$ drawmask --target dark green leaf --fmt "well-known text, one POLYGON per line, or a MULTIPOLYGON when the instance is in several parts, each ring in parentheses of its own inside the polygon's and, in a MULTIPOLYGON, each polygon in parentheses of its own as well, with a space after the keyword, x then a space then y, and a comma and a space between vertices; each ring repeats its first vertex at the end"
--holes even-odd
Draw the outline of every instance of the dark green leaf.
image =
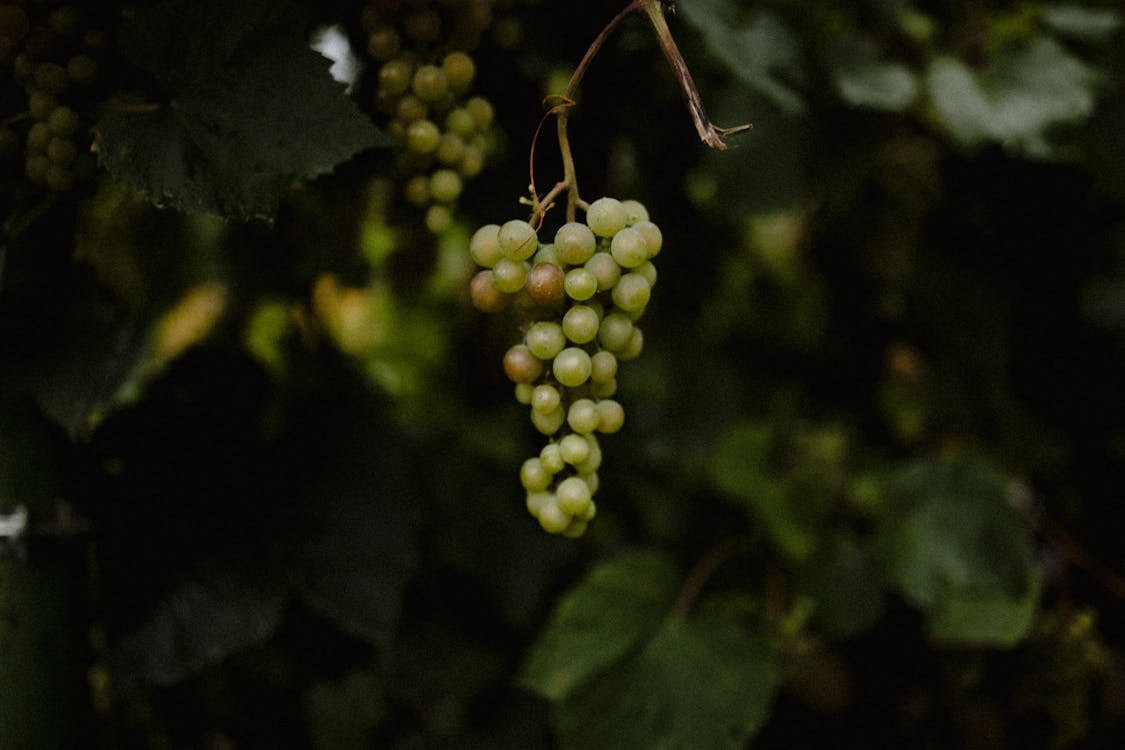
POLYGON ((842 41, 831 48, 828 57, 829 66, 837 88, 843 101, 853 106, 901 112, 911 106, 917 97, 918 87, 914 74, 903 64, 879 60, 879 51, 872 39, 862 37, 853 37, 842 41))
POLYGON ((803 75, 796 39, 784 22, 770 11, 761 11, 744 23, 740 22, 734 4, 728 0, 692 0, 681 5, 682 15, 701 32, 711 53, 743 84, 775 104, 782 112, 790 114, 801 112, 805 107, 804 101, 792 85, 802 81, 803 75))
POLYGON ((1101 8, 1085 7, 1081 5, 1060 3, 1046 6, 1042 11, 1042 17, 1047 26, 1059 34, 1079 40, 1098 42, 1107 41, 1121 28, 1123 19, 1120 11, 1109 8, 1101 8))
POLYGON ((678 579, 676 568, 670 560, 658 554, 645 552, 625 555, 597 567, 561 600, 546 628, 533 646, 520 677, 521 684, 553 700, 563 699, 583 681, 612 665, 641 644, 658 628, 675 595, 678 579))
POLYGON ((312 745, 319 750, 363 750, 371 747, 373 733, 387 713, 386 701, 378 677, 371 672, 356 670, 338 682, 317 682, 311 685, 303 696, 303 706, 312 745))
POLYGON ((1036 575, 1031 575, 1022 596, 1013 596, 1004 592, 988 591, 956 591, 943 598, 938 607, 930 612, 929 627, 935 637, 945 641, 993 645, 1001 647, 1009 647, 1017 644, 1030 632, 1036 618, 1041 590, 1041 579, 1036 575))
POLYGON ((886 582, 874 559, 856 540, 842 536, 837 538, 826 552, 813 557, 797 578, 800 593, 811 597, 815 603, 812 619, 820 631, 833 638, 847 638, 860 634, 876 622, 883 613, 886 582))
POLYGON ((556 707, 556 720, 562 747, 568 750, 634 750, 638 748, 666 750, 742 748, 765 722, 777 681, 774 653, 766 641, 748 634, 728 611, 703 611, 686 621, 668 620, 642 651, 605 673, 587 681, 556 707))
POLYGON ((327 60, 308 47, 299 8, 280 0, 261 0, 232 4, 211 0, 201 3, 173 0, 154 6, 140 6, 122 31, 121 48, 126 56, 154 77, 161 87, 159 100, 152 104, 123 100, 109 103, 97 124, 100 159, 114 177, 129 180, 146 191, 155 203, 198 212, 213 212, 235 217, 272 214, 282 193, 294 180, 323 174, 358 152, 382 142, 380 134, 345 95, 343 85, 332 80, 327 60))

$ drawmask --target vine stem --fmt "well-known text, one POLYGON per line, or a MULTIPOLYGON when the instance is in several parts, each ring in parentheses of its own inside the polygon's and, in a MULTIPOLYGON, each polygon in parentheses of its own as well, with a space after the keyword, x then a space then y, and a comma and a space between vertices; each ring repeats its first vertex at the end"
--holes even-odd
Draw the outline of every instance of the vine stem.
MULTIPOLYGON (((666 0, 632 0, 611 19, 592 42, 572 74, 562 98, 564 102, 552 108, 557 124, 557 136, 564 172, 563 178, 541 199, 536 195, 533 165, 531 171, 531 188, 534 211, 533 218, 539 222, 554 199, 566 190, 568 198, 566 217, 568 222, 575 220, 577 208, 587 209, 589 204, 580 198, 575 167, 567 131, 570 108, 575 105, 576 91, 592 61, 609 36, 626 17, 635 12, 643 11, 656 35, 667 60, 672 68, 700 138, 708 146, 721 150, 730 147, 722 139, 747 131, 753 126, 749 123, 730 128, 717 127, 710 122, 689 69, 677 46, 665 19, 666 0)), ((532 148, 532 163, 534 160, 534 138, 532 148)))

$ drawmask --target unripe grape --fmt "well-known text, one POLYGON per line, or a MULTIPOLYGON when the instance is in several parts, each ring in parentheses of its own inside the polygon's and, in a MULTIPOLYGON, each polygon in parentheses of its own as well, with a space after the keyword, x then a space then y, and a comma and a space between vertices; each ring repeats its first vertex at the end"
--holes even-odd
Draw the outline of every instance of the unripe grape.
POLYGON ((589 377, 591 368, 591 361, 588 353, 578 347, 569 347, 560 352, 553 361, 552 370, 555 377, 561 384, 567 387, 577 387, 586 382, 589 377))
POLYGON ((500 251, 498 238, 500 226, 495 224, 488 224, 476 230, 470 240, 470 254, 473 260, 479 265, 490 269, 504 256, 500 251))
POLYGON ((430 176, 429 191, 433 200, 443 203, 450 203, 456 200, 462 189, 462 181, 460 176, 451 169, 438 169, 430 176))
POLYGON ((368 54, 376 60, 382 61, 391 60, 399 51, 401 47, 401 39, 397 31, 390 27, 384 27, 373 30, 368 36, 367 47, 368 54))
POLYGON ((34 77, 36 86, 42 91, 56 96, 62 93, 67 87, 69 80, 66 70, 62 65, 55 63, 40 63, 35 70, 34 77))
POLYGON ((545 505, 555 502, 552 493, 546 492, 529 492, 526 497, 526 506, 528 511, 532 516, 537 518, 545 505))
POLYGON ((524 288, 528 271, 527 265, 521 261, 514 261, 508 258, 501 258, 493 267, 492 272, 496 286, 501 291, 507 293, 515 293, 524 288))
POLYGON ((541 450, 539 458, 544 468, 553 474, 557 474, 565 468, 565 462, 562 457, 559 445, 558 443, 549 443, 541 450))
POLYGON ((465 144, 461 137, 453 133, 447 132, 442 135, 440 143, 435 155, 440 163, 456 167, 463 161, 465 150, 465 144))
POLYGON ((403 25, 406 36, 415 41, 425 44, 433 43, 440 37, 442 24, 440 15, 432 9, 428 9, 409 14, 405 19, 403 25))
POLYGON ((625 415, 622 405, 617 401, 610 399, 603 399, 596 404, 597 420, 596 429, 600 432, 607 434, 615 433, 621 429, 624 423, 625 415))
POLYGON ((392 97, 400 97, 410 89, 413 67, 410 63, 400 59, 387 61, 380 69, 378 75, 378 84, 379 90, 392 97))
POLYGON ((532 258, 533 264, 540 263, 548 263, 561 268, 562 264, 559 260, 557 250, 553 244, 541 244, 532 258))
POLYGON ((579 538, 583 536, 588 526, 588 522, 583 518, 572 517, 567 527, 560 533, 564 536, 571 538, 579 538))
POLYGON ((608 380, 600 382, 591 382, 590 387, 590 391, 591 395, 597 398, 608 398, 614 396, 617 390, 617 382, 615 377, 608 380))
POLYGON ((592 495, 597 493, 600 486, 600 478, 597 472, 578 474, 577 476, 585 482, 589 488, 592 495))
POLYGON ((558 432, 565 422, 565 411, 560 407, 553 411, 546 413, 534 410, 531 411, 531 420, 533 424, 540 433, 544 435, 551 436, 558 432))
POLYGON ((627 312, 636 312, 644 310, 651 297, 651 287, 647 279, 639 273, 631 272, 623 275, 613 290, 612 297, 615 305, 620 309, 627 312))
POLYGON ((543 373, 544 363, 533 355, 525 345, 518 344, 509 348, 503 359, 504 371, 513 382, 517 383, 534 381, 543 373))
POLYGON ((591 443, 583 436, 574 434, 570 434, 563 437, 558 444, 561 457, 565 463, 572 465, 577 465, 582 464, 590 458, 592 447, 591 443))
POLYGON ((447 77, 450 89, 455 92, 460 93, 466 91, 470 86, 475 74, 475 65, 472 58, 464 52, 456 51, 447 55, 442 62, 442 67, 447 77))
POLYGON ((525 342, 529 349, 539 358, 545 360, 552 360, 566 347, 566 338, 562 326, 552 321, 540 321, 532 325, 525 336, 525 342))
POLYGON ((48 125, 44 122, 37 122, 29 129, 26 141, 26 148, 30 152, 42 153, 46 151, 52 138, 48 125))
POLYGON ((585 264, 585 268, 591 272, 597 280, 598 291, 606 291, 613 288, 617 283, 621 275, 621 269, 610 254, 604 251, 595 253, 585 264))
POLYGON ((74 161, 77 156, 77 148, 72 140, 55 137, 48 142, 46 152, 51 162, 60 166, 68 166, 74 161))
POLYGON ((564 288, 568 296, 577 301, 586 301, 595 295, 598 289, 598 279, 588 268, 582 267, 565 272, 564 288))
POLYGON ((435 204, 428 207, 424 219, 424 223, 428 231, 435 235, 441 235, 452 225, 453 219, 453 215, 451 210, 447 205, 435 204))
POLYGON ((406 132, 406 145, 410 151, 420 154, 429 154, 435 152, 441 141, 441 134, 436 124, 428 120, 420 119, 410 123, 406 132))
POLYGON ((628 345, 634 329, 634 324, 628 317, 618 312, 613 312, 603 318, 599 327, 598 340, 602 347, 612 352, 617 352, 623 349, 628 345))
POLYGON ((483 170, 485 161, 485 154, 483 149, 477 146, 469 145, 465 149, 459 168, 462 175, 469 178, 476 176, 483 170))
POLYGON ((591 373, 590 378, 593 383, 605 383, 614 379, 618 369, 618 365, 617 358, 609 351, 603 351, 596 352, 591 358, 591 373))
POLYGON ((558 229, 555 236, 554 243, 559 253, 560 260, 571 265, 581 265, 591 258, 596 249, 597 243, 595 235, 587 225, 577 222, 569 222, 558 229))
POLYGON ((549 304, 562 299, 564 292, 564 274, 561 268, 555 264, 540 262, 533 265, 527 277, 526 288, 529 296, 539 304, 549 304))
POLYGON ((476 124, 472 114, 466 108, 460 107, 452 110, 447 114, 445 124, 446 131, 463 139, 468 138, 476 132, 476 124))
POLYGON ((596 515, 596 503, 592 500, 584 515, 581 519, 573 519, 576 521, 580 520, 588 522, 592 520, 596 515))
POLYGON ((614 236, 611 243, 611 254, 614 260, 623 268, 635 268, 647 261, 649 254, 644 238, 639 231, 628 227, 623 229, 614 236))
POLYGON ((618 358, 625 361, 635 359, 643 350, 644 341, 643 334, 640 328, 634 327, 633 331, 627 344, 624 348, 617 353, 618 358))
POLYGON ((415 96, 409 94, 402 97, 398 102, 396 109, 396 116, 408 125, 417 121, 425 119, 428 114, 428 107, 422 100, 415 96))
POLYGON ((538 516, 538 520, 542 528, 549 533, 561 533, 567 529, 571 523, 571 517, 561 510, 554 495, 550 500, 544 503, 540 508, 538 516))
POLYGON ((67 63, 67 73, 71 80, 80 85, 84 85, 90 83, 96 79, 98 70, 97 63, 90 57, 84 54, 80 54, 70 58, 67 63))
POLYGON ((441 100, 449 93, 449 82, 445 73, 441 68, 434 65, 423 65, 416 70, 412 78, 411 89, 414 95, 424 102, 433 103, 441 100))
MULTIPOLYGON (((58 109, 57 100, 52 94, 39 90, 35 90, 30 93, 28 97, 28 110, 34 120, 45 121, 58 109)), ((71 133, 66 133, 62 135, 68 135, 71 133)), ((77 130, 77 121, 75 127, 77 130)))
POLYGON ((514 389, 514 394, 517 402, 526 405, 530 405, 535 387, 530 383, 516 383, 514 389))
POLYGON ((585 344, 594 339, 598 332, 600 320, 598 314, 593 308, 583 305, 574 305, 563 316, 562 329, 567 339, 577 344, 585 344))
POLYGON ((500 249, 504 256, 513 260, 524 260, 529 258, 536 252, 538 245, 536 232, 527 221, 520 220, 510 220, 500 227, 499 238, 500 249))
POLYGON ((632 227, 644 237, 650 258, 656 256, 662 248, 662 233, 658 226, 650 221, 645 220, 637 223, 632 227))
POLYGON ((45 154, 29 154, 26 159, 25 164, 25 175, 30 182, 37 185, 44 185, 46 182, 46 174, 51 164, 45 154))
POLYGON ((628 216, 627 210, 619 200, 613 198, 603 197, 592 202, 587 210, 586 223, 596 236, 611 238, 622 229, 626 227, 628 216))
POLYGON ((579 474, 588 474, 596 472, 601 466, 603 458, 602 450, 599 443, 594 434, 590 434, 585 436, 586 447, 585 458, 580 461, 571 463, 579 474))
POLYGON ((544 468, 540 459, 536 457, 525 460, 521 467, 520 474, 521 484, 530 493, 545 491, 550 485, 554 476, 544 468))
POLYGON ((646 261, 634 270, 634 272, 639 274, 645 278, 648 282, 650 287, 654 287, 657 279, 657 270, 654 264, 650 261, 646 261))
POLYGON ((592 498, 589 486, 580 477, 572 476, 561 481, 555 491, 559 509, 571 516, 580 516, 584 514, 592 498))
POLYGON ((470 113, 473 119, 477 130, 482 132, 488 129, 492 122, 494 117, 494 111, 492 105, 485 99, 481 97, 473 97, 466 102, 465 106, 466 110, 470 113))
POLYGON ((598 429, 601 421, 599 405, 590 399, 583 398, 575 401, 570 405, 567 415, 567 423, 575 433, 583 435, 591 433, 598 429))
POLYGON ((404 196, 411 205, 418 207, 422 207, 429 203, 430 197, 429 180, 423 175, 415 175, 408 180, 403 189, 404 196))
POLYGON ((637 200, 632 199, 623 200, 621 205, 625 208, 627 216, 627 225, 631 226, 640 221, 647 221, 649 218, 649 214, 645 206, 637 200))
POLYGON ((533 389, 530 405, 536 411, 545 414, 549 414, 559 409, 561 402, 561 396, 558 391, 554 386, 547 384, 540 384, 533 389))

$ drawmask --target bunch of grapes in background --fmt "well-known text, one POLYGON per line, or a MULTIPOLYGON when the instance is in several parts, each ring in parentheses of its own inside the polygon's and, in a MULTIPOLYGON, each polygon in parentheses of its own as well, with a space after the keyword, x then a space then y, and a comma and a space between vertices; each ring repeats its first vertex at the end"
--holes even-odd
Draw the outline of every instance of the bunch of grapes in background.
POLYGON ((99 85, 107 47, 105 32, 91 25, 90 15, 72 6, 19 1, 0 4, 0 168, 5 176, 0 183, 1 192, 44 188, 57 193, 70 191, 76 183, 92 176, 96 167, 86 117, 100 98, 99 85))
POLYGON ((484 169, 494 111, 488 100, 470 93, 477 69, 471 54, 492 22, 492 0, 372 0, 364 9, 362 17, 368 55, 378 64, 374 79, 373 105, 380 124, 400 145, 394 175, 405 201, 425 212, 425 224, 432 233, 441 234, 452 222, 452 208, 467 181, 484 169))
POLYGON ((513 304, 522 318, 523 340, 508 349, 503 362, 506 374, 515 384, 516 399, 529 407, 531 423, 550 440, 538 455, 525 460, 520 473, 529 511, 548 532, 580 537, 597 511, 594 501, 603 453, 596 435, 616 433, 624 425, 624 407, 616 399, 618 362, 636 358, 643 350, 644 338, 637 322, 647 307, 657 275, 651 259, 662 250, 662 233, 639 201, 600 198, 589 205, 585 222, 567 222, 556 231, 552 243, 540 244, 536 230, 525 220, 483 226, 471 237, 470 254, 482 269, 471 279, 470 292, 473 305, 486 312, 498 312, 513 304))

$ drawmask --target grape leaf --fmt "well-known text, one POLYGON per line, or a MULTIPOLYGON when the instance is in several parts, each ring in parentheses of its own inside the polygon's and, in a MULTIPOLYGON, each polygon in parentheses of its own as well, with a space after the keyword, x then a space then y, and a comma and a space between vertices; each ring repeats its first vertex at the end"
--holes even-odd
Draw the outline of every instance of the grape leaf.
POLYGON ((757 12, 748 22, 741 23, 730 0, 694 0, 679 7, 683 16, 702 33, 709 50, 740 82, 772 102, 786 114, 802 113, 806 105, 792 84, 802 83, 803 75, 797 41, 791 31, 779 17, 768 11, 757 12))
POLYGON ((853 106, 900 112, 911 106, 917 97, 918 87, 914 74, 904 65, 880 60, 877 48, 873 40, 865 37, 854 37, 839 41, 830 48, 828 56, 830 71, 843 101, 853 106))
POLYGON ((1079 40, 1095 42, 1103 42, 1108 40, 1122 28, 1122 16, 1119 11, 1109 8, 1092 8, 1074 4, 1059 3, 1046 6, 1042 11, 1042 19, 1046 25, 1059 34, 1079 40))
POLYGON ((1055 148, 1048 137, 1050 129, 1060 125, 1081 123, 1092 115, 1096 103, 1094 89, 1099 79, 1095 71, 1069 53, 1057 42, 1046 37, 1038 37, 1025 45, 1006 48, 997 54, 990 67, 979 75, 959 60, 946 56, 937 57, 930 65, 926 75, 929 94, 935 113, 956 139, 968 145, 991 141, 1033 158, 1049 158, 1055 154, 1055 148))
POLYGON ((566 698, 577 685, 623 658, 629 651, 637 647, 658 628, 675 595, 677 582, 676 567, 665 557, 651 553, 636 553, 623 556, 598 566, 580 583, 562 598, 545 629, 532 647, 520 677, 522 685, 554 701, 566 698))
POLYGON ((741 749, 766 721, 777 680, 774 652, 766 640, 746 633, 732 611, 704 608, 686 621, 667 619, 643 650, 611 670, 585 683, 556 707, 556 724, 561 746, 567 750, 632 750, 636 748, 678 749, 682 748, 741 749))
POLYGON ((328 61, 308 46, 299 9, 284 0, 256 0, 233 4, 212 0, 200 3, 169 0, 156 5, 138 7, 122 31, 120 45, 123 55, 153 77, 160 89, 154 104, 121 99, 108 104, 96 124, 99 159, 115 178, 128 180, 143 189, 157 205, 242 218, 273 213, 284 190, 296 179, 315 177, 368 147, 387 143, 381 134, 344 94, 344 86, 330 78, 328 61))
POLYGON ((840 536, 834 540, 828 549, 814 557, 798 572, 797 585, 800 593, 811 597, 815 603, 813 619, 820 631, 833 638, 847 638, 860 634, 876 622, 883 613, 886 582, 873 557, 858 541, 846 536, 840 536))

